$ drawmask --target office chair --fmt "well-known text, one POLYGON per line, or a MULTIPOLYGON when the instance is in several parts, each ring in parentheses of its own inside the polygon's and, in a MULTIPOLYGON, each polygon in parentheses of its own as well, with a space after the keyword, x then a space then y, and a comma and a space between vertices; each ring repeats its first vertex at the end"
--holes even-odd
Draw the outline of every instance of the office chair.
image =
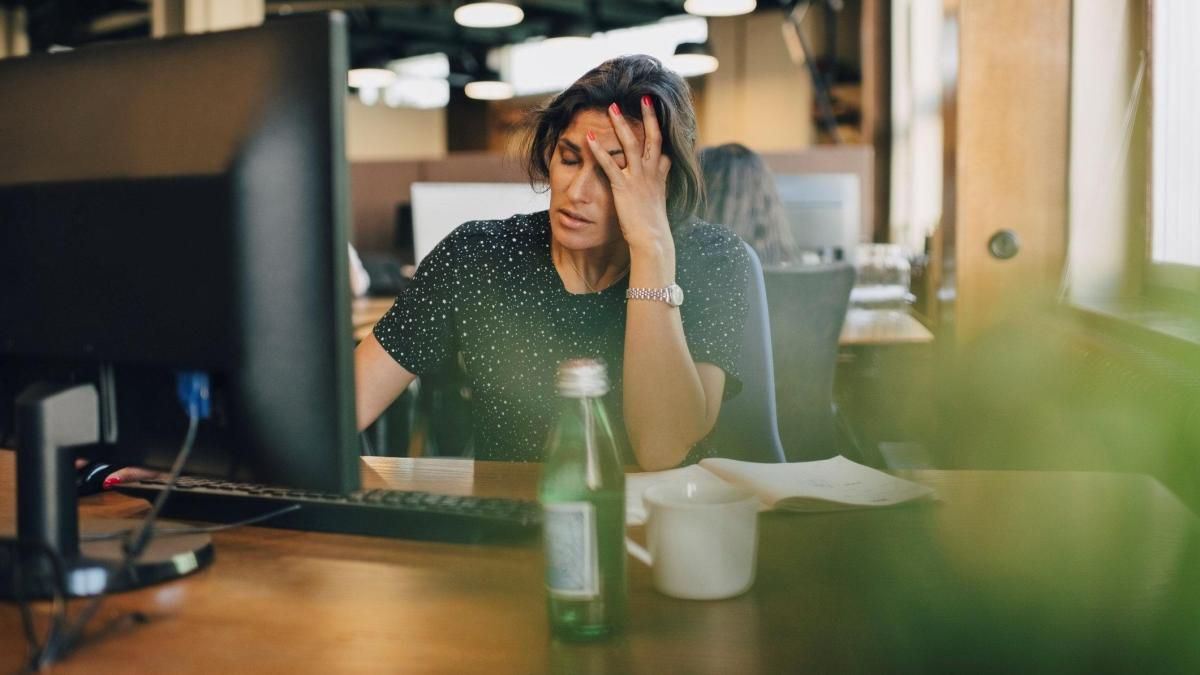
POLYGON ((746 292, 749 307, 742 339, 738 368, 743 386, 741 393, 723 404, 712 438, 722 457, 761 462, 783 462, 785 456, 778 429, 776 415, 776 390, 772 357, 771 329, 762 267, 753 249, 743 242, 750 259, 750 271, 746 292))
POLYGON ((775 372, 775 390, 780 422, 779 431, 788 461, 803 461, 830 457, 836 454, 836 411, 833 400, 833 385, 839 338, 848 308, 850 292, 855 280, 855 268, 849 263, 828 264, 768 269, 765 274, 775 372))

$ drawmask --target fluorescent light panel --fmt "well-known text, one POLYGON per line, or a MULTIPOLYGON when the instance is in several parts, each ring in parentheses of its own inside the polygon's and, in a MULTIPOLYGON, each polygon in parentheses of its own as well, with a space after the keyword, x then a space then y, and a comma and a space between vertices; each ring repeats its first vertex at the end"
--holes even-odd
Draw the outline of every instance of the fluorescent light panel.
POLYGON ((690 14, 708 17, 719 17, 732 16, 750 13, 756 8, 756 0, 687 0, 684 4, 684 10, 690 14))
POLYGON ((506 82, 495 80, 477 80, 466 84, 464 88, 464 94, 470 98, 481 100, 501 100, 508 99, 513 97, 513 86, 506 82))
POLYGON ((520 7, 506 2, 477 2, 461 6, 454 11, 454 20, 461 26, 475 28, 497 28, 515 25, 523 20, 524 14, 520 7))
POLYGON ((396 78, 396 73, 388 68, 357 68, 349 71, 348 78, 348 83, 350 87, 358 89, 371 88, 379 88, 389 86, 396 78))
POLYGON ((500 72, 503 80, 512 83, 515 95, 521 96, 546 93, 564 89, 587 71, 608 59, 625 54, 644 53, 654 56, 670 67, 672 57, 677 44, 688 42, 705 42, 708 38, 707 20, 694 16, 679 16, 665 19, 657 23, 595 34, 590 40, 582 41, 545 39, 497 48, 490 53, 489 60, 500 72))
POLYGON ((702 54, 680 54, 671 56, 666 65, 683 77, 692 77, 707 74, 715 71, 718 67, 718 61, 714 56, 702 54))

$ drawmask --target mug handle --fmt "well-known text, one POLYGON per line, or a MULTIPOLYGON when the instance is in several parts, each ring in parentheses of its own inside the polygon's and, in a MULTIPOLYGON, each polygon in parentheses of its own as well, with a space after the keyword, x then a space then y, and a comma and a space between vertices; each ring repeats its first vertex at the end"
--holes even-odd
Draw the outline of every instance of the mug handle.
POLYGON ((648 566, 652 566, 653 562, 652 557, 648 550, 637 543, 626 535, 625 540, 626 551, 629 555, 648 566))

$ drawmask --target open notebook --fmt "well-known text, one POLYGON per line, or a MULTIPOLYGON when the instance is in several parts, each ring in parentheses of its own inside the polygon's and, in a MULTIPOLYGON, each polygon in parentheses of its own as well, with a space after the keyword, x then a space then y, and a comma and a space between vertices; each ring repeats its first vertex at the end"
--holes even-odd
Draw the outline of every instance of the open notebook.
POLYGON ((761 510, 828 511, 888 506, 933 498, 933 489, 859 464, 840 456, 825 460, 782 464, 749 462, 717 458, 705 459, 696 465, 659 472, 634 473, 626 475, 626 520, 628 525, 643 524, 647 517, 642 495, 652 484, 675 481, 723 481, 741 486, 757 494, 762 502, 761 510))

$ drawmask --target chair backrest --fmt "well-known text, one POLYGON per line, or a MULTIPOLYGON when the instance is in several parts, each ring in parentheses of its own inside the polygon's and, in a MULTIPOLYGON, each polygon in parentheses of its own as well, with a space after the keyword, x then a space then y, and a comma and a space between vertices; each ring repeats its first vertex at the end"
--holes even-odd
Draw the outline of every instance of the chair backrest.
POLYGON ((746 292, 748 311, 743 334, 738 368, 743 388, 741 393, 723 403, 712 441, 724 457, 761 462, 784 462, 784 454, 777 426, 771 331, 762 267, 756 254, 749 245, 742 243, 750 257, 750 271, 746 292))
POLYGON ((764 273, 769 308, 775 375, 775 389, 780 423, 779 432, 788 462, 829 457, 837 453, 833 398, 833 385, 839 337, 847 311, 850 293, 855 277, 854 267, 846 262, 829 264, 767 269, 764 273))

